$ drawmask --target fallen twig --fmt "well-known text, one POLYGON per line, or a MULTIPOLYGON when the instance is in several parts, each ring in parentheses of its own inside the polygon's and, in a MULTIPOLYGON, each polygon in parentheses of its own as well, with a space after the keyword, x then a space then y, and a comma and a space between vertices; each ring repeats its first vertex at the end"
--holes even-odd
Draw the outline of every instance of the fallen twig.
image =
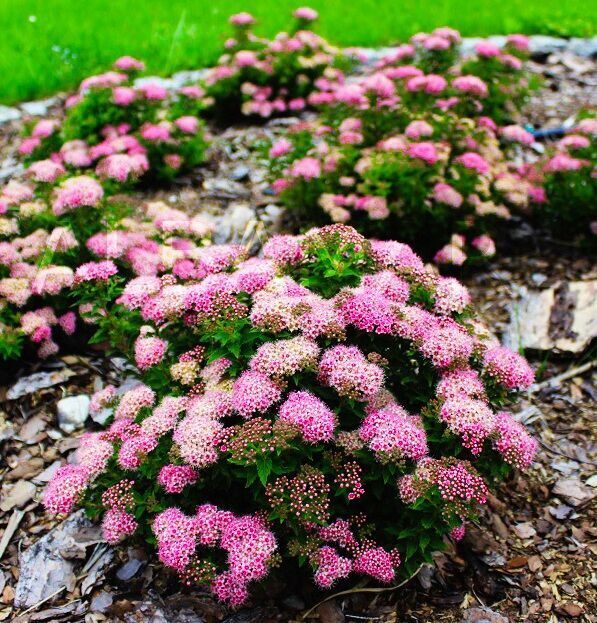
POLYGON ((586 460, 582 459, 576 458, 560 451, 550 446, 541 440, 539 439, 539 443, 544 449, 553 454, 561 456, 569 460, 582 464, 587 464, 593 466, 597 466, 597 463, 587 459, 586 460))
POLYGON ((568 370, 558 375, 540 383, 533 384, 528 391, 529 395, 536 393, 545 388, 558 386, 561 382, 578 375, 582 374, 587 371, 592 369, 597 363, 594 359, 580 366, 568 370))
POLYGON ((12 514, 4 531, 2 538, 0 542, 0 559, 2 558, 7 547, 13 535, 17 529, 21 521, 24 516, 24 511, 15 509, 12 514))
POLYGON ((368 588, 364 587, 360 588, 355 588, 333 594, 325 598, 310 608, 307 612, 302 615, 301 620, 305 620, 315 610, 324 603, 337 597, 357 593, 381 593, 395 590, 405 585, 418 575, 424 564, 421 564, 413 574, 400 583, 394 586, 382 588, 368 588))

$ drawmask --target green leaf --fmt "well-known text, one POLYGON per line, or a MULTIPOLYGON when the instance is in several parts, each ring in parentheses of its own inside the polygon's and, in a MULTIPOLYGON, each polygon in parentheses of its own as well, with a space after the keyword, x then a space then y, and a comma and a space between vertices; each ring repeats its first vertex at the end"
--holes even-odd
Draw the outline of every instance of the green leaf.
POLYGON ((258 460, 257 465, 257 472, 260 480, 263 486, 266 485, 270 474, 272 470, 272 461, 269 456, 262 459, 258 460))

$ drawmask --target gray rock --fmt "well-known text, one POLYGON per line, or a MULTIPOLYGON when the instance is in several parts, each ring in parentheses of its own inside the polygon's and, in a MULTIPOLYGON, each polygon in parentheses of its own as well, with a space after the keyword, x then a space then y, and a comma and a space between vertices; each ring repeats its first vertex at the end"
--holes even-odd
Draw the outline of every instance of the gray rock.
POLYGON ((236 166, 231 173, 231 179, 235 181, 242 181, 248 179, 251 171, 249 167, 245 165, 239 164, 241 165, 236 166))
POLYGON ((569 39, 568 50, 574 54, 586 58, 593 58, 597 57, 597 36, 590 39, 576 38, 569 39))
POLYGON ((83 426, 89 414, 89 410, 90 400, 89 396, 82 394, 83 395, 71 396, 61 399, 57 404, 57 409, 58 425, 60 429, 67 433, 71 433, 75 430, 83 426))
POLYGON ((509 623, 509 618, 486 607, 482 608, 474 607, 466 610, 463 614, 462 623, 509 623))
POLYGON ((189 84, 196 83, 205 78, 206 75, 209 70, 207 69, 200 69, 198 70, 190 70, 180 71, 173 74, 171 78, 173 84, 175 88, 179 88, 185 85, 189 84))
POLYGON ((4 180, 19 174, 24 170, 23 165, 15 158, 10 156, 4 160, 0 166, 0 181, 4 180))
POLYGON ((47 113, 49 108, 54 105, 58 102, 58 97, 52 97, 47 99, 37 101, 27 102, 20 105, 21 110, 29 115, 34 116, 45 116, 47 113))
POLYGON ((116 574, 117 578, 122 581, 128 581, 132 579, 137 573, 145 563, 141 560, 136 558, 131 558, 123 565, 119 568, 116 574))
POLYGON ((90 605, 90 611, 95 612, 105 613, 110 607, 114 601, 113 594, 106 591, 102 591, 92 598, 90 605))
POLYGON ((3 498, 0 504, 0 510, 7 512, 14 508, 19 508, 25 505, 28 501, 32 499, 36 492, 36 487, 33 483, 26 480, 19 480, 3 498))
POLYGON ((49 372, 39 372, 20 378, 14 385, 10 387, 6 395, 8 400, 14 400, 31 393, 63 382, 73 376, 74 372, 66 369, 49 372))
POLYGON ((21 112, 17 108, 0 105, 0 126, 11 121, 18 120, 21 116, 21 112))
POLYGON ((225 212, 217 221, 214 236, 214 242, 220 244, 229 241, 240 241, 251 222, 255 220, 256 216, 254 211, 247 203, 231 203, 225 212))
POLYGON ((278 231, 280 230, 285 212, 285 208, 282 207, 275 204, 268 204, 264 209, 262 219, 265 223, 269 224, 272 231, 278 231))
POLYGON ((242 198, 250 196, 250 190, 238 182, 225 178, 213 178, 204 181, 203 188, 212 196, 218 198, 227 199, 242 198))
POLYGON ((19 608, 27 608, 46 598, 64 586, 69 590, 74 589, 75 575, 75 564, 70 558, 85 556, 86 546, 100 539, 99 528, 95 528, 80 510, 71 516, 61 524, 52 530, 20 555, 20 575, 16 588, 14 604, 19 608))
POLYGON ((545 57, 555 52, 560 52, 565 50, 568 45, 568 41, 565 39, 556 37, 541 35, 537 35, 530 37, 529 48, 532 57, 537 58, 545 57))
POLYGON ((155 84, 167 89, 171 90, 174 86, 173 80, 171 78, 167 78, 156 76, 146 76, 138 78, 134 81, 134 86, 139 87, 144 86, 150 84, 155 84))

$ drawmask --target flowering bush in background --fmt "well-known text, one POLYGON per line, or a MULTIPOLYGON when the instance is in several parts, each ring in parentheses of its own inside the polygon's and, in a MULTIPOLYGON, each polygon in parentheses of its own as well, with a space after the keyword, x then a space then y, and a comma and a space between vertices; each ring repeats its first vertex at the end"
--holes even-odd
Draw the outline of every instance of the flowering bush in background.
POLYGON ((317 12, 306 7, 297 9, 293 14, 295 22, 290 32, 280 32, 271 40, 259 37, 252 32, 256 19, 248 13, 241 13, 231 16, 229 21, 234 30, 233 37, 226 40, 224 53, 216 66, 210 69, 204 81, 204 87, 207 94, 214 102, 212 113, 221 120, 228 121, 242 115, 254 116, 266 118, 285 113, 296 113, 305 109, 308 95, 314 90, 318 80, 324 76, 337 80, 343 80, 343 69, 348 69, 351 65, 350 55, 344 53, 307 28, 318 18, 317 12))
MULTIPOLYGON (((489 481, 513 467, 525 468, 532 462, 536 443, 503 407, 533 380, 533 372, 521 356, 489 340, 472 313, 470 294, 457 280, 434 275, 406 244, 368 240, 348 226, 332 225, 298 236, 276 235, 265 244, 262 258, 248 257, 241 246, 218 246, 202 249, 170 276, 141 275, 125 283, 118 304, 140 315, 143 325, 134 337, 134 361, 144 381, 122 395, 109 385, 93 396, 92 410, 112 410, 108 429, 84 435, 74 463, 61 467, 45 491, 44 502, 50 512, 67 513, 77 504, 102 521, 105 538, 113 544, 132 534, 156 544, 159 559, 189 584, 209 584, 217 598, 236 607, 247 599, 248 588, 284 564, 302 568, 319 588, 328 589, 352 575, 367 576, 384 585, 410 573, 449 537, 462 538, 465 523, 486 500, 489 481)), ((115 277, 89 276, 109 282, 115 277)))
MULTIPOLYGON (((532 185, 509 161, 500 144, 500 130, 487 118, 472 119, 460 117, 451 111, 415 116, 408 111, 402 111, 402 119, 393 117, 392 130, 381 139, 375 111, 360 115, 356 109, 345 111, 349 116, 334 119, 333 125, 321 122, 290 129, 288 136, 269 146, 268 165, 275 190, 299 226, 329 222, 350 223, 368 235, 385 238, 397 235, 429 259, 434 257, 440 263, 462 264, 467 257, 492 256, 496 248, 490 235, 499 231, 499 223, 510 218, 511 211, 525 209, 533 200, 532 185), (451 238, 460 242, 459 246, 449 242, 451 238)), ((519 126, 508 126, 516 129, 533 138, 519 126)))
POLYGON ((523 168, 522 173, 543 191, 538 198, 538 203, 534 206, 530 215, 537 225, 548 230, 558 239, 567 239, 581 237, 589 240, 593 245, 597 231, 597 187, 595 171, 597 160, 597 118, 587 117, 580 121, 569 133, 552 146, 538 162, 523 168))
POLYGON ((0 355, 4 358, 20 357, 25 336, 37 349, 38 356, 45 358, 58 352, 58 336, 73 335, 78 321, 76 311, 84 311, 83 317, 98 312, 106 300, 115 299, 115 292, 109 289, 100 300, 95 294, 81 304, 90 306, 77 310, 70 296, 71 290, 81 288, 83 283, 91 279, 106 280, 118 270, 122 278, 135 275, 155 275, 172 270, 176 263, 193 254, 198 245, 211 234, 212 224, 202 216, 190 217, 163 204, 149 204, 145 211, 134 210, 126 200, 112 195, 98 179, 89 175, 69 175, 61 164, 50 160, 34 162, 25 173, 26 182, 10 181, 0 192, 0 205, 3 213, 0 219, 0 355))
POLYGON ((28 129, 29 135, 22 142, 19 150, 27 163, 48 159, 61 164, 69 171, 94 168, 99 176, 121 184, 173 177, 202 163, 206 146, 203 123, 198 116, 207 103, 202 90, 195 86, 183 87, 172 93, 157 83, 148 82, 135 86, 133 81, 144 68, 143 63, 131 57, 122 57, 115 62, 114 70, 87 78, 81 84, 77 93, 66 99, 66 114, 62 124, 53 120, 41 120, 28 129))

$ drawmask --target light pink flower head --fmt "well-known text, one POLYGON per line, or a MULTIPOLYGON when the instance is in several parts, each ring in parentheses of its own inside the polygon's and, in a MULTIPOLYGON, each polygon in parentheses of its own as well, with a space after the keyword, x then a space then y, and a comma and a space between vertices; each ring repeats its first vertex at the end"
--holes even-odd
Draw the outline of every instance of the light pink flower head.
POLYGON ((94 179, 88 176, 76 176, 66 180, 56 189, 53 204, 53 212, 58 216, 63 214, 71 210, 83 207, 95 207, 99 204, 103 197, 104 193, 102 186, 94 179))
POLYGON ((500 48, 495 44, 491 42, 487 41, 479 41, 475 46, 475 50, 478 55, 487 58, 496 57, 500 56, 501 52, 500 48))
POLYGON ((143 71, 145 68, 145 64, 141 61, 131 56, 123 56, 114 61, 114 68, 119 70, 126 71, 143 71))
POLYGON ((241 12, 230 16, 229 21, 230 25, 238 26, 247 27, 254 24, 256 21, 254 17, 250 13, 246 12, 241 12))
POLYGON ((310 22, 317 20, 319 16, 318 12, 311 8, 307 7, 300 7, 294 11, 293 16, 297 19, 310 22))

